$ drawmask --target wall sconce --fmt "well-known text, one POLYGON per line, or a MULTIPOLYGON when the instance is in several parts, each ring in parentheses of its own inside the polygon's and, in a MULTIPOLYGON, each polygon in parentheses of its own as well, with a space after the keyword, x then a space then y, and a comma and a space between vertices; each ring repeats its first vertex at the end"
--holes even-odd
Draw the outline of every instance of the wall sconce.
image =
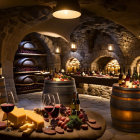
POLYGON ((60 54, 61 52, 61 51, 60 47, 56 47, 55 52, 56 54, 60 54))
POLYGON ((109 52, 113 52, 114 50, 114 44, 108 44, 108 50, 109 52))
POLYGON ((70 19, 77 18, 81 16, 80 7, 80 3, 79 5, 78 0, 57 0, 57 2, 56 6, 52 15, 57 18, 62 19, 70 19))
POLYGON ((77 51, 77 47, 75 43, 71 43, 71 51, 73 52, 77 51))

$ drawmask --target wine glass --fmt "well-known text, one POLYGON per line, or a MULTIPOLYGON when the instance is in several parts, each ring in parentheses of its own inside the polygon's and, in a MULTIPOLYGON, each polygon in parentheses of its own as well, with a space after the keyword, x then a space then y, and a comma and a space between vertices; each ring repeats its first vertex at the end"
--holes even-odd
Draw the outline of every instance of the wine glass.
MULTIPOLYGON (((45 93, 47 94, 43 94, 42 97, 42 104, 43 102, 44 109, 46 112, 47 114, 48 112, 49 117, 51 117, 53 112, 55 108, 55 100, 54 95, 51 95, 51 93, 45 93)), ((53 124, 55 124, 51 122, 54 122, 53 119, 50 121, 50 125, 49 128, 50 126, 53 130, 54 126, 53 124)))
POLYGON ((55 106, 54 104, 54 109, 52 113, 51 114, 52 118, 57 118, 59 114, 60 108, 60 99, 58 93, 52 93, 52 95, 54 99, 53 99, 55 106))
POLYGON ((43 94, 42 97, 42 101, 44 109, 50 116, 53 111, 55 106, 53 105, 55 105, 53 101, 51 100, 54 100, 54 96, 53 98, 52 95, 49 93, 45 93, 47 94, 43 94))
POLYGON ((2 111, 6 113, 7 115, 7 126, 5 130, 7 131, 11 131, 11 129, 8 124, 8 112, 9 114, 12 110, 13 111, 15 105, 15 101, 13 93, 11 90, 8 90, 6 93, 6 103, 1 104, 1 107, 2 111))

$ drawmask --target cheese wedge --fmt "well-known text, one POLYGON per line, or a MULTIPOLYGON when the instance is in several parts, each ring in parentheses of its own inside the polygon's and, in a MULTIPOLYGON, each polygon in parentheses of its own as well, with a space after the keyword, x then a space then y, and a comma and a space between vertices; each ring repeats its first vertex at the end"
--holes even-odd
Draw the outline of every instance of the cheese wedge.
POLYGON ((27 129, 28 128, 28 124, 27 123, 25 124, 20 127, 19 128, 20 133, 21 132, 27 129))
POLYGON ((19 128, 20 133, 21 132, 29 128, 34 130, 35 128, 35 124, 27 123, 26 123, 20 127, 19 128))
POLYGON ((28 129, 24 130, 22 135, 24 136, 28 136, 29 135, 33 132, 33 129, 31 128, 26 128, 28 129))
MULTIPOLYGON (((14 127, 18 127, 24 124, 26 120, 26 115, 24 109, 25 108, 18 108, 16 106, 12 112, 8 113, 8 120, 14 124, 14 127)), ((6 113, 4 113, 3 118, 4 121, 6 117, 6 113)))
POLYGON ((34 123, 35 125, 36 132, 37 131, 42 131, 42 129, 44 126, 44 121, 43 117, 38 114, 37 115, 34 111, 26 110, 25 109, 26 116, 26 120, 30 123, 34 123))

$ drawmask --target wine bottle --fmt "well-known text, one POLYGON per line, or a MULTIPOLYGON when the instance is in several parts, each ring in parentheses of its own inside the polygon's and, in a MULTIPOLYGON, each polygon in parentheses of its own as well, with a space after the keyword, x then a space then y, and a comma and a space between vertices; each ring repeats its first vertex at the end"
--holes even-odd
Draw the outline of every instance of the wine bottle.
POLYGON ((133 75, 132 76, 133 82, 137 81, 138 79, 138 75, 136 67, 134 67, 133 75))
POLYGON ((71 106, 73 116, 74 114, 75 116, 76 111, 75 113, 76 107, 76 92, 74 92, 73 95, 71 106))
POLYGON ((122 78, 123 76, 121 68, 120 69, 119 80, 118 81, 120 87, 122 84, 122 78))
POLYGON ((122 86, 125 86, 125 81, 126 77, 125 72, 125 67, 123 67, 123 71, 122 82, 122 86))
POLYGON ((76 96, 77 94, 76 101, 76 109, 78 113, 80 110, 80 105, 79 94, 77 92, 76 96))
POLYGON ((130 77, 131 77, 130 73, 130 69, 128 69, 128 72, 125 79, 125 84, 128 88, 130 81, 130 77))

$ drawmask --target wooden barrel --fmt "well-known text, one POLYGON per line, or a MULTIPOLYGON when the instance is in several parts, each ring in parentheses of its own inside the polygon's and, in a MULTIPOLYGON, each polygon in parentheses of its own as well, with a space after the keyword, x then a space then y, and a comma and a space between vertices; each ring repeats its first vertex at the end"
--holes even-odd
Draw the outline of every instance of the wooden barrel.
POLYGON ((67 81, 56 81, 46 80, 44 81, 44 85, 43 94, 52 93, 56 93, 58 92, 60 99, 61 104, 63 104, 67 106, 71 106, 70 105, 72 101, 72 97, 74 92, 76 92, 76 88, 74 78, 73 80, 67 81))
POLYGON ((112 121, 113 126, 121 130, 128 132, 140 132, 140 88, 127 88, 119 87, 119 85, 118 84, 114 84, 113 86, 111 98, 110 105, 112 121))
POLYGON ((4 78, 0 78, 0 104, 5 102, 6 100, 5 93, 5 89, 4 78))

